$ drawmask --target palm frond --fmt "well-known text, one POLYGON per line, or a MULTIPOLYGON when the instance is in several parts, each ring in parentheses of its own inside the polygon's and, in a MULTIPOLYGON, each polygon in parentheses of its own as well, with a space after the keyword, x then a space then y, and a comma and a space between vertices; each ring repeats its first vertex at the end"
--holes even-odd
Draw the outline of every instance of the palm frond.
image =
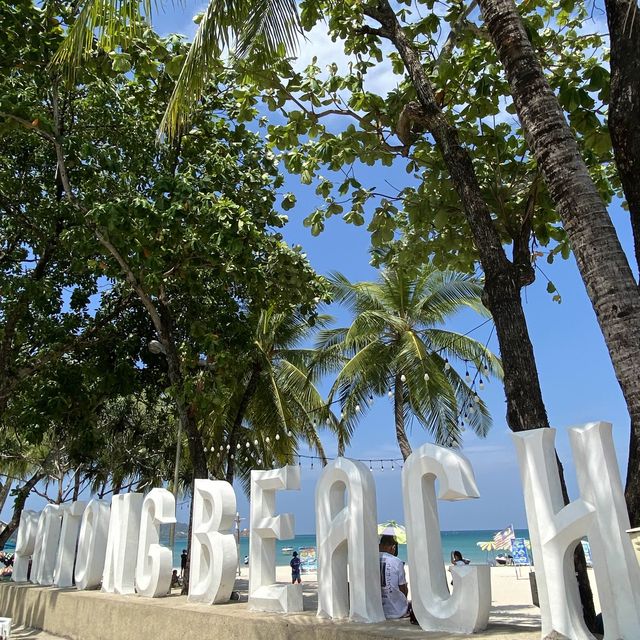
POLYGON ((424 339, 430 343, 432 349, 436 350, 445 357, 473 362, 478 369, 484 371, 486 366, 486 375, 502 378, 503 373, 501 361, 483 344, 471 337, 454 332, 441 329, 430 328, 423 332, 424 339))
POLYGON ((51 61, 53 66, 62 67, 71 78, 75 69, 80 68, 84 59, 93 52, 95 45, 107 51, 113 51, 119 47, 126 48, 141 31, 144 25, 151 20, 153 5, 161 7, 162 0, 125 0, 81 0, 78 14, 61 45, 51 61))
POLYGON ((224 49, 231 51, 235 44, 235 56, 244 57, 258 42, 268 59, 282 47, 289 55, 296 51, 298 41, 302 33, 296 0, 210 0, 185 60, 159 129, 173 138, 182 131, 197 103, 204 94, 207 84, 221 67, 220 56, 224 49))

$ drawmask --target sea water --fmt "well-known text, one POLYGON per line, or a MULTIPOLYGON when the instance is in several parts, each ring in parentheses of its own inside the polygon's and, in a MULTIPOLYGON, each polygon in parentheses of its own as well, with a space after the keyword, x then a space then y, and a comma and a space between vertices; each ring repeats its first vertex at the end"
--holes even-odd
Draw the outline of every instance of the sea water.
MULTIPOLYGON (((441 535, 443 559, 443 563, 449 564, 452 551, 459 550, 465 559, 469 560, 473 563, 487 563, 493 560, 497 552, 486 552, 481 550, 476 543, 480 541, 490 541, 499 529, 489 530, 441 531, 441 535)), ((289 540, 276 540, 276 562, 280 567, 289 565, 292 551, 283 551, 284 548, 290 548, 297 551, 300 547, 317 547, 315 534, 303 534, 289 540)), ((187 546, 185 537, 178 537, 175 542, 173 550, 173 561, 174 567, 180 567, 180 554, 187 546)), ((241 535, 239 547, 239 557, 241 564, 245 556, 249 556, 249 538, 241 535)), ((403 561, 407 562, 407 545, 398 545, 398 557, 403 561)), ((529 533, 527 529, 517 529, 514 534, 519 538, 529 538, 529 533)), ((168 546, 168 534, 162 533, 160 543, 168 546)))

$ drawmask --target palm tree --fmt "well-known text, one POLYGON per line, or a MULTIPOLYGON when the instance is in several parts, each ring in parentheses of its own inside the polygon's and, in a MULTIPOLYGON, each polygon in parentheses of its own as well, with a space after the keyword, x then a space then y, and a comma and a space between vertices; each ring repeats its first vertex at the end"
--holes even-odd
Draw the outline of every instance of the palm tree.
POLYGON ((483 377, 503 375, 500 362, 484 345, 469 337, 443 328, 445 321, 465 306, 487 315, 480 299, 483 284, 475 278, 451 271, 440 271, 427 264, 414 275, 400 268, 381 272, 379 281, 352 283, 339 273, 330 277, 336 300, 347 306, 354 316, 351 326, 324 330, 319 333, 316 348, 321 354, 317 366, 324 371, 340 367, 340 371, 331 391, 331 400, 337 394, 346 417, 365 413, 374 396, 388 395, 393 399, 396 437, 404 460, 412 453, 406 429, 408 419, 414 416, 438 444, 459 447, 465 423, 479 436, 485 436, 492 423, 487 408, 474 389, 475 382, 483 386, 483 377), (464 379, 448 360, 462 360, 467 368, 464 379), (478 380, 472 381, 468 369, 470 363, 477 369, 478 380))
POLYGON ((326 457, 319 435, 320 427, 325 426, 336 433, 340 441, 349 442, 350 431, 331 414, 326 401, 314 385, 316 379, 309 369, 310 363, 317 359, 317 351, 304 345, 315 327, 325 327, 331 318, 327 316, 319 316, 313 325, 298 312, 278 312, 271 308, 259 312, 252 349, 243 365, 244 374, 229 391, 225 402, 226 410, 219 420, 212 423, 208 438, 216 445, 211 449, 212 465, 218 476, 224 476, 230 483, 236 475, 244 482, 258 459, 262 465, 290 462, 295 455, 299 441, 303 441, 326 462, 326 457))
MULTIPOLYGON (((236 56, 243 57, 258 45, 266 61, 272 54, 283 51, 293 53, 303 32, 296 0, 211 0, 199 19, 199 27, 184 62, 161 128, 172 134, 177 133, 189 117, 191 110, 204 93, 208 81, 219 65, 223 51, 233 51, 236 56)), ((126 49, 148 26, 153 14, 154 7, 162 7, 163 2, 154 3, 149 0, 84 0, 77 5, 77 13, 68 31, 68 35, 54 59, 54 65, 62 65, 71 76, 76 68, 81 68, 83 59, 94 51, 96 45, 112 52, 119 47, 126 49)))

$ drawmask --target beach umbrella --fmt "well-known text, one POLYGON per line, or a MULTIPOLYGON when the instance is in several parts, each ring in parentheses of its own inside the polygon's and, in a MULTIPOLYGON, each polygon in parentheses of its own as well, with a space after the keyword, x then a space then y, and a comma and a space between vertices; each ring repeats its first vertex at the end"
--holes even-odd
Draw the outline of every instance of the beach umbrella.
POLYGON ((475 544, 480 547, 481 550, 486 551, 493 551, 499 548, 503 548, 498 546, 494 540, 489 540, 491 541, 479 541, 475 544))
POLYGON ((395 537, 398 544, 406 544, 406 528, 393 520, 391 520, 384 523, 378 524, 377 530, 378 536, 387 535, 391 535, 395 537))

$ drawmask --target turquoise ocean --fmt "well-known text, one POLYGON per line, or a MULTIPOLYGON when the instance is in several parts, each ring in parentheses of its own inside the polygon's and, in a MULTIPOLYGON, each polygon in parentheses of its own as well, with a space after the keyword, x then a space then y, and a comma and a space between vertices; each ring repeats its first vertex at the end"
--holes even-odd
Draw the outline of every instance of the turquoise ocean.
MULTIPOLYGON (((450 560, 450 555, 453 550, 459 550, 465 558, 474 563, 485 563, 492 559, 498 552, 485 552, 478 547, 477 541, 490 541, 498 530, 441 531, 443 557, 443 562, 448 564, 450 560)), ((291 551, 283 551, 284 548, 296 550, 301 547, 316 547, 316 534, 301 534, 290 540, 276 540, 276 561, 278 565, 288 565, 291 558, 291 551)), ((186 537, 185 533, 180 533, 177 538, 173 550, 173 562, 175 567, 180 567, 180 556, 182 549, 186 548, 186 537)), ((245 556, 249 554, 249 537, 240 537, 239 556, 241 563, 245 556)), ((407 545, 399 545, 398 556, 403 561, 407 562, 407 545)), ((518 538, 529 538, 529 533, 527 529, 516 529, 515 533, 518 538)), ((168 545, 168 536, 163 534, 160 539, 162 544, 168 545)))
MULTIPOLYGON (((452 550, 459 550, 465 558, 474 563, 485 563, 491 560, 498 552, 484 552, 478 547, 477 541, 490 541, 498 530, 490 530, 441 531, 441 538, 444 563, 449 563, 452 550)), ((284 548, 296 550, 302 547, 316 547, 316 534, 301 534, 290 540, 276 540, 276 561, 278 565, 288 566, 291 556, 291 551, 283 551, 284 548)), ((187 546, 186 525, 180 525, 173 549, 173 567, 180 567, 180 554, 187 546)), ((239 557, 242 563, 245 556, 249 554, 249 537, 240 537, 239 557)), ((169 547, 168 531, 163 527, 161 532, 160 543, 169 547)), ((407 545, 399 545, 398 557, 407 562, 407 545)), ((527 529, 515 529, 516 537, 529 539, 529 533, 527 529)), ((5 551, 10 552, 14 551, 14 541, 10 540, 5 546, 5 551)))

